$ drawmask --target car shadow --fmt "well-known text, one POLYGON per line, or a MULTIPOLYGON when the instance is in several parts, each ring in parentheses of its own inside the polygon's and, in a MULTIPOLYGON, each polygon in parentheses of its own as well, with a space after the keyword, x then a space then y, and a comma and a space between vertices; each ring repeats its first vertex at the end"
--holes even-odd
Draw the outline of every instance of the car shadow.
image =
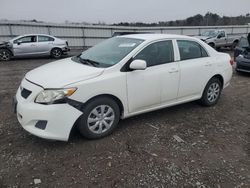
POLYGON ((240 76, 249 77, 250 77, 250 73, 244 72, 236 72, 236 75, 240 76))

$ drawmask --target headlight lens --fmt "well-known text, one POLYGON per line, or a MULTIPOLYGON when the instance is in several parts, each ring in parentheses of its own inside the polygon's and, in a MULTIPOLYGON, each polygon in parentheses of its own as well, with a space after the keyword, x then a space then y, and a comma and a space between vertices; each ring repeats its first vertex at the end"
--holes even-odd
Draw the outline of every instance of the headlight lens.
POLYGON ((53 90, 51 89, 45 90, 39 93, 36 98, 35 101, 37 103, 47 104, 51 104, 62 100, 66 98, 67 97, 71 96, 77 89, 78 88, 67 88, 65 89, 57 89, 53 90))

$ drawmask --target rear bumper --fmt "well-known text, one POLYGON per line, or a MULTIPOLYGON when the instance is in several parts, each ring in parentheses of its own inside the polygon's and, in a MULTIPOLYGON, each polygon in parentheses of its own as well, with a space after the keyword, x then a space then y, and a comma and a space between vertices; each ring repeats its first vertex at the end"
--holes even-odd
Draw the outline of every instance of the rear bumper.
POLYGON ((42 88, 31 83, 23 79, 21 86, 33 92, 26 100, 21 95, 21 91, 19 87, 16 95, 16 99, 17 103, 16 108, 17 118, 19 122, 24 129, 32 134, 42 138, 56 140, 67 141, 69 137, 72 127, 77 119, 83 113, 68 104, 59 104, 45 105, 39 104, 34 102, 36 96, 39 92, 43 90, 42 88))
POLYGON ((66 53, 70 51, 70 48, 69 47, 65 47, 63 48, 62 49, 63 53, 66 53))

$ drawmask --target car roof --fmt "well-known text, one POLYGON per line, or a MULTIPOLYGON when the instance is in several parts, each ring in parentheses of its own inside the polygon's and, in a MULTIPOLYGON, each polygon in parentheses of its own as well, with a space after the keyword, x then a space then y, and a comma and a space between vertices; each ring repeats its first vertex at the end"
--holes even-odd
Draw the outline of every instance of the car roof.
POLYGON ((195 38, 183 35, 167 34, 132 34, 128 35, 119 36, 117 37, 128 38, 140 39, 145 40, 152 40, 169 39, 193 39, 195 38))

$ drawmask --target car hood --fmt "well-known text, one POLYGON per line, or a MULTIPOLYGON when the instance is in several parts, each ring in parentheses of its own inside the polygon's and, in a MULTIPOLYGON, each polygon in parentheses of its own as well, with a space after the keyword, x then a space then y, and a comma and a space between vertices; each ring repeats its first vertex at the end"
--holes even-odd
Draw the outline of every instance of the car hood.
POLYGON ((71 58, 61 60, 50 63, 37 68, 27 73, 25 77, 28 80, 43 87, 44 88, 61 88, 66 86, 67 85, 78 82, 90 79, 98 76, 102 74, 104 70, 104 68, 91 67, 91 66, 81 64, 71 60, 71 58))

